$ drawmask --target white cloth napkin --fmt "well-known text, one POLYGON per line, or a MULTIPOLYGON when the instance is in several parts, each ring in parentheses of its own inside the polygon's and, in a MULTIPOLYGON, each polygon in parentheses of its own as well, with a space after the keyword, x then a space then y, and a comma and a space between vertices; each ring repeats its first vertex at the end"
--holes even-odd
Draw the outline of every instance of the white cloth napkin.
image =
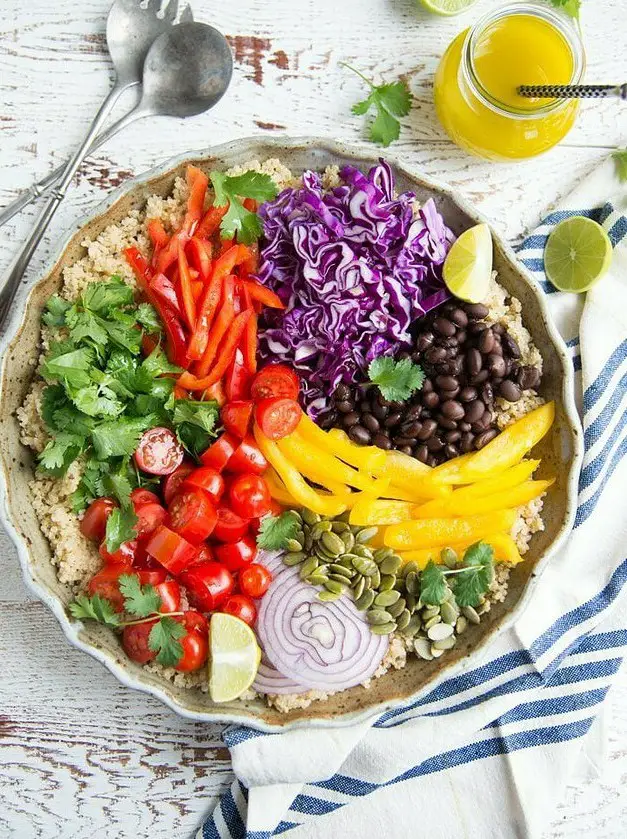
POLYGON ((227 728, 224 738, 231 752, 236 779, 200 830, 197 839, 266 839, 286 832, 291 839, 326 837, 478 837, 540 837, 568 784, 594 775, 603 762, 605 735, 601 705, 627 647, 627 501, 627 217, 627 190, 617 182, 612 161, 608 161, 569 196, 521 246, 520 256, 549 297, 551 312, 572 354, 586 450, 581 476, 575 528, 566 546, 543 573, 531 604, 513 627, 492 643, 474 669, 443 682, 420 700, 356 726, 334 729, 309 729, 266 735, 242 726, 227 728), (585 214, 603 223, 615 247, 611 273, 586 295, 557 294, 544 277, 543 251, 548 233, 564 217, 585 214))

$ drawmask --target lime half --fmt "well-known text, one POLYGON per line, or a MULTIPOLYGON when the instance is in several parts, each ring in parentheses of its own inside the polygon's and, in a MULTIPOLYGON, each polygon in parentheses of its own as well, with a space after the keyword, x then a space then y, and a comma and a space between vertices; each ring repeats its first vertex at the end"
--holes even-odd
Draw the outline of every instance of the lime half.
POLYGON ((253 630, 240 619, 225 613, 215 613, 211 616, 210 625, 209 689, 212 700, 219 703, 234 700, 247 690, 255 679, 261 656, 260 650, 253 630))
POLYGON ((487 224, 479 224, 467 230, 455 241, 445 260, 443 271, 443 278, 450 292, 455 296, 467 302, 478 303, 485 299, 488 293, 492 270, 492 240, 490 230, 487 224))
POLYGON ((476 0, 420 0, 421 5, 429 11, 442 16, 451 16, 461 13, 476 2, 476 0))
POLYGON ((611 265, 613 253, 612 244, 606 232, 597 222, 583 216, 576 216, 560 222, 549 236, 544 254, 546 276, 559 291, 580 293, 589 290, 602 278, 611 265))

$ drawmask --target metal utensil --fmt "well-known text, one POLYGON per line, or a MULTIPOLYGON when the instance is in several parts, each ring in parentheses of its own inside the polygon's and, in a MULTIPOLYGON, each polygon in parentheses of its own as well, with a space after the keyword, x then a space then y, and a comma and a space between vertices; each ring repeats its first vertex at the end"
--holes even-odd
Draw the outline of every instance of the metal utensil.
MULTIPOLYGON (((139 106, 125 118, 129 121, 151 114, 167 114, 178 117, 194 115, 207 110, 217 103, 226 91, 232 75, 232 55, 225 37, 211 26, 199 23, 183 23, 161 34, 150 47, 144 63, 143 91, 139 106)), ((3 323, 20 281, 32 255, 66 191, 106 114, 107 98, 96 117, 84 142, 65 169, 59 185, 55 187, 30 236, 9 272, 0 295, 0 328, 3 323)))
MULTIPOLYGON (((109 13, 107 21, 107 44, 116 74, 114 85, 110 95, 114 102, 124 90, 141 84, 144 61, 148 51, 154 40, 177 21, 178 0, 170 0, 161 18, 156 17, 161 5, 161 0, 151 0, 144 10, 140 5, 141 0, 116 0, 109 13)), ((19 195, 0 214, 0 226, 37 198, 45 194, 62 175, 66 167, 67 161, 19 195)), ((89 150, 90 154, 129 122, 124 117, 96 137, 89 150)), ((178 17, 179 22, 193 22, 193 16, 190 6, 185 6, 178 17)))
POLYGON ((518 88, 519 95, 530 98, 567 99, 572 98, 619 98, 627 101, 627 83, 619 85, 523 85, 518 88))

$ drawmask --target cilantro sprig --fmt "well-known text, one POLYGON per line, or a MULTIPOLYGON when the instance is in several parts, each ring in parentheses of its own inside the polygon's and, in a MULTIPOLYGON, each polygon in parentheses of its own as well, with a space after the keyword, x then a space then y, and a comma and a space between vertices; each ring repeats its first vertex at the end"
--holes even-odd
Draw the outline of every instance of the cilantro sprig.
POLYGON ((615 151, 612 155, 615 165, 616 173, 620 181, 623 183, 627 182, 627 149, 615 151))
POLYGON ((420 576, 420 598, 426 605, 440 605, 446 598, 449 588, 447 577, 451 577, 451 582, 456 602, 460 607, 469 606, 473 607, 477 606, 493 580, 494 570, 494 552, 492 547, 484 542, 477 542, 466 549, 461 568, 449 569, 430 561, 420 576))
POLYGON ((391 356, 380 356, 371 361, 368 370, 369 379, 373 384, 377 385, 384 398, 391 401, 404 401, 410 398, 413 393, 421 388, 425 378, 424 373, 419 365, 412 363, 410 359, 403 359, 397 362, 391 356))
POLYGON ((577 20, 579 19, 579 14, 581 6, 581 0, 548 0, 555 7, 563 11, 570 16, 577 20))
POLYGON ((281 550, 285 548, 289 539, 294 538, 299 528, 299 523, 297 519, 291 511, 285 511, 279 516, 267 516, 262 519, 257 537, 257 546, 262 549, 269 550, 281 550))
POLYGON ((124 612, 134 618, 130 620, 123 620, 121 613, 116 612, 111 602, 97 594, 90 597, 80 594, 68 607, 73 617, 82 620, 94 620, 112 628, 123 629, 124 627, 149 622, 153 623, 148 639, 148 647, 157 654, 155 660, 164 666, 176 666, 183 655, 183 648, 179 640, 185 636, 187 631, 184 625, 175 620, 175 616, 181 616, 183 612, 170 613, 166 616, 160 612, 162 601, 156 589, 151 585, 141 585, 138 575, 119 575, 119 588, 124 598, 124 612))
POLYGON ((373 107, 376 111, 376 115, 370 126, 369 137, 372 142, 380 144, 387 147, 400 136, 400 125, 399 118, 407 116, 411 110, 412 96, 406 82, 399 80, 392 83, 385 83, 377 86, 359 71, 346 63, 342 62, 343 66, 355 73, 370 87, 370 93, 367 98, 353 105, 352 112, 356 115, 366 115, 373 107))
POLYGON ((277 196, 278 189, 274 181, 267 174, 251 171, 235 176, 229 176, 214 170, 210 175, 215 194, 214 205, 219 208, 228 205, 228 209, 221 221, 220 229, 222 238, 230 239, 236 236, 239 243, 248 244, 255 242, 262 234, 263 230, 261 221, 257 213, 245 208, 241 199, 248 198, 261 202, 269 201, 277 196))

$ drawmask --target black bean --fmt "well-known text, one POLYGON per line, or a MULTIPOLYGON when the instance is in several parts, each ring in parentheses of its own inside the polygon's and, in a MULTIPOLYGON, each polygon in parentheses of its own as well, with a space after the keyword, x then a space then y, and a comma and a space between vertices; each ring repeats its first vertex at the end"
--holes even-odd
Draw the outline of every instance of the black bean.
POLYGON ((490 382, 486 382, 481 389, 481 397, 483 402, 487 405, 493 403, 494 399, 493 387, 490 382))
POLYGON ((433 384, 431 378, 427 377, 424 380, 422 388, 422 393, 428 393, 434 390, 433 384))
POLYGON ((420 461, 424 463, 428 462, 429 453, 427 448, 424 444, 417 447, 414 452, 414 456, 420 461))
POLYGON ((449 444, 444 447, 443 453, 447 459, 451 459, 457 457, 459 453, 458 448, 453 445, 449 444))
POLYGON ((508 379, 503 381, 499 387, 499 395, 503 398, 510 402, 515 402, 519 400, 522 394, 519 386, 510 380, 508 379))
POLYGON ((342 422, 345 428, 350 428, 359 423, 360 418, 359 414, 353 411, 353 412, 343 415, 342 422))
POLYGON ((452 376, 444 375, 440 375, 436 377, 435 382, 436 386, 441 390, 453 390, 458 387, 458 380, 452 376))
POLYGON ((408 421, 414 421, 419 420, 422 412, 422 407, 419 405, 413 405, 405 412, 405 419, 408 421))
POLYGON ((457 443, 461 439, 462 435, 461 431, 457 430, 451 430, 446 433, 444 437, 445 441, 449 444, 457 443))
POLYGON ((501 345, 499 342, 495 342, 495 343, 492 350, 492 354, 500 356, 503 356, 503 350, 501 345))
POLYGON ((388 415, 384 422, 384 426, 387 428, 391 428, 399 424, 402 418, 401 414, 397 412, 388 415))
POLYGON ((518 360, 521 356, 521 352, 517 342, 515 340, 508 332, 504 332, 502 339, 503 344, 505 351, 513 358, 518 360))
POLYGON ((421 430, 417 436, 418 440, 424 441, 431 437, 435 433, 437 429, 437 422, 432 419, 426 419, 422 424, 421 430))
POLYGON ((462 373, 464 360, 463 356, 458 356, 451 360, 449 364, 449 370, 452 375, 458 376, 462 373))
POLYGON ((460 308, 454 308, 450 313, 450 319, 459 327, 465 328, 468 323, 468 318, 465 312, 460 308))
POLYGON ((410 445, 406 445, 405 446, 401 446, 398 450, 403 453, 409 456, 411 456, 413 453, 412 447, 410 445))
POLYGON ((501 377, 505 375, 506 367, 503 357, 492 352, 487 358, 488 372, 494 377, 501 377))
POLYGON ((460 330, 457 334, 457 340, 459 344, 459 345, 463 345, 466 341, 467 337, 467 334, 465 330, 460 330))
POLYGON ((489 313, 488 307, 480 303, 473 304, 467 303, 464 305, 464 309, 467 315, 472 319, 477 320, 481 320, 486 318, 489 313))
POLYGON ((537 368, 530 366, 522 366, 517 373, 517 384, 524 390, 531 389, 535 389, 538 385, 540 381, 540 374, 537 368))
POLYGON ((436 364, 443 361, 446 357, 446 351, 444 348, 435 346, 426 351, 425 357, 428 362, 432 364, 436 364))
POLYGON ((375 417, 380 421, 384 420, 387 415, 388 415, 389 411, 388 407, 380 404, 379 401, 375 401, 372 406, 372 412, 375 417))
POLYGON ((484 330, 479 337, 477 347, 482 354, 486 355, 492 352, 496 343, 494 335, 491 329, 484 330))
POLYGON ((423 405, 428 409, 432 409, 438 406, 440 399, 437 393, 432 391, 423 395, 422 400, 423 405))
POLYGON ((475 438, 474 443, 474 447, 476 450, 480 450, 498 435, 498 431, 495 429, 489 429, 480 434, 475 438))
POLYGON ((453 390, 442 390, 439 395, 440 397, 440 401, 443 402, 448 400, 455 399, 458 395, 460 391, 459 386, 453 390))
POLYGON ((468 373, 471 377, 477 375, 481 369, 482 365, 482 359, 481 355, 477 349, 471 347, 466 354, 466 366, 468 373))
POLYGON ((496 335, 501 336, 503 335, 505 331, 505 327, 500 323, 497 323, 493 324, 492 329, 495 334, 496 335))
POLYGON ((403 350, 399 352, 397 356, 396 355, 397 360, 402 360, 409 359, 411 358, 411 354, 408 350, 403 350))
POLYGON ((440 416, 438 419, 439 426, 446 430, 453 430, 457 428, 457 422, 454 420, 446 417, 440 416))
POLYGON ((466 433, 470 431, 471 429, 471 424, 466 421, 463 421, 458 423, 458 427, 461 432, 466 433))
POLYGON ((347 414, 352 412, 354 410, 354 406, 353 402, 347 399, 336 403, 335 408, 341 413, 347 414))
POLYGON ((444 402, 441 407, 442 414, 449 419, 454 420, 464 419, 465 411, 463 406, 458 400, 451 399, 444 402))
POLYGON ((346 401, 350 399, 351 395, 351 390, 346 384, 342 383, 336 387, 334 395, 335 400, 338 402, 346 401))
POLYGON ((429 452, 435 452, 439 451, 444 447, 444 443, 442 439, 438 435, 434 435, 427 440, 425 444, 429 452))
POLYGON ((484 403, 479 398, 466 405, 464 416, 465 421, 469 423, 476 423, 482 416, 485 409, 484 403))
POLYGON ((445 337, 451 337, 456 333, 455 325, 451 321, 447 319, 442 317, 437 317, 434 321, 433 325, 435 330, 445 337))
POLYGON ((480 371, 474 376, 470 377, 470 383, 473 385, 479 385, 486 381, 489 377, 489 371, 484 369, 480 371))
POLYGON ((461 402, 468 402, 472 401, 477 398, 478 394, 476 388, 469 386, 467 386, 461 389, 458 397, 461 402))
POLYGON ((376 417, 371 413, 364 413, 361 422, 366 428, 369 432, 374 433, 378 432, 380 428, 380 424, 376 417))
POLYGON ((468 331, 472 334, 476 336, 480 336, 483 332, 489 328, 485 322, 481 321, 477 321, 469 324, 468 331))
POLYGON ((369 401, 364 399, 359 403, 359 407, 362 413, 371 411, 371 405, 369 401))
POLYGON ((407 423, 401 426, 401 431, 403 435, 407 437, 411 437, 415 438, 420 432, 422 428, 422 424, 418 421, 413 421, 415 422, 407 423))
POLYGON ((373 438, 374 445, 382 449, 387 450, 392 449, 392 444, 388 437, 380 433, 373 438))
POLYGON ((428 457, 428 458, 427 462, 430 467, 434 467, 438 465, 440 461, 440 460, 436 455, 432 454, 428 457))
POLYGON ((428 332, 420 335, 417 340, 416 344, 417 348, 420 352, 424 352, 432 346, 434 341, 434 337, 432 333, 428 332))
POLYGON ((473 449, 474 445, 474 436, 471 432, 467 432, 462 435, 459 448, 462 453, 468 453, 473 449))
POLYGON ((357 423, 349 429, 348 436, 356 443, 366 445, 371 442, 371 436, 367 429, 357 423))

